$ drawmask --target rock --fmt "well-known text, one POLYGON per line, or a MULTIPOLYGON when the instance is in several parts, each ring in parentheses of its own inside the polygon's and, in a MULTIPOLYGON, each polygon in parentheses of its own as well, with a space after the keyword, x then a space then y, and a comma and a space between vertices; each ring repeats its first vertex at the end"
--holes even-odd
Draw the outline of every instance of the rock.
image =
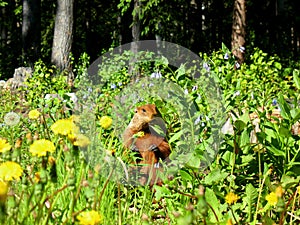
POLYGON ((12 89, 10 90, 16 89, 20 87, 25 86, 24 83, 26 80, 32 76, 33 71, 31 67, 20 67, 16 69, 15 70, 13 77, 13 78, 8 79, 5 83, 3 87, 3 88, 8 89, 12 89))
POLYGON ((3 89, 6 84, 6 83, 4 80, 0 80, 0 89, 3 89))

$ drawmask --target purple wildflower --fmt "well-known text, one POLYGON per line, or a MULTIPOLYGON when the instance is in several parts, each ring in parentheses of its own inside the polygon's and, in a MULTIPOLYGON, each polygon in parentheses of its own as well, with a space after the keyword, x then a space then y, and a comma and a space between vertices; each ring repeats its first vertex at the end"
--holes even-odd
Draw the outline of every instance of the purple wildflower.
POLYGON ((198 117, 197 118, 194 123, 194 125, 196 125, 200 123, 201 121, 201 117, 200 116, 198 117))
POLYGON ((245 51, 245 47, 241 46, 239 48, 240 52, 244 53, 245 51))
POLYGON ((203 68, 207 71, 208 71, 209 73, 210 69, 209 65, 205 62, 204 64, 203 62, 203 68))
POLYGON ((158 79, 162 77, 161 73, 159 72, 154 72, 156 73, 152 73, 150 76, 150 78, 154 78, 158 79))
POLYGON ((224 58, 226 60, 230 59, 229 58, 229 54, 227 53, 225 53, 224 58))
POLYGON ((198 88, 198 86, 193 86, 192 91, 196 91, 198 88))

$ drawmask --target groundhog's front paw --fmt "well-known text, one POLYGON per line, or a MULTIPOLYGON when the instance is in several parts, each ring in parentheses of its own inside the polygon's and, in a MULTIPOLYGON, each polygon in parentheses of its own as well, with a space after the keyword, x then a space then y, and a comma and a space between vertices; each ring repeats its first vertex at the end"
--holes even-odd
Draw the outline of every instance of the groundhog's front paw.
POLYGON ((153 144, 149 147, 150 152, 151 151, 155 151, 154 152, 159 150, 157 145, 153 144))

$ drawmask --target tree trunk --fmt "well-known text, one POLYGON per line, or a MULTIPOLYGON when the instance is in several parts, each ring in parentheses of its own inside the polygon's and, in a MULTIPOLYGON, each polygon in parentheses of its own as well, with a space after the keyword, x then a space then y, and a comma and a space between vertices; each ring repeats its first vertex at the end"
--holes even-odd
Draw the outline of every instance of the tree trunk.
POLYGON ((138 55, 137 54, 139 50, 139 47, 137 42, 140 40, 140 19, 141 1, 139 0, 134 0, 133 18, 132 29, 132 34, 133 42, 131 43, 131 47, 130 51, 134 54, 134 56, 130 61, 129 70, 129 74, 131 74, 135 77, 138 77, 139 75, 139 71, 134 71, 134 63, 135 63, 137 59, 134 57, 138 55))
POLYGON ((73 79, 71 71, 70 57, 72 43, 73 25, 73 10, 74 0, 57 0, 57 9, 55 21, 55 26, 53 42, 51 62, 59 69, 63 72, 65 70, 69 72, 69 78, 73 79))
POLYGON ((31 66, 33 66, 34 62, 38 60, 40 57, 40 49, 41 27, 41 15, 40 11, 41 1, 39 0, 23 0, 23 8, 22 31, 22 39, 23 57, 23 61, 28 63, 31 66))
POLYGON ((244 62, 244 52, 245 40, 246 20, 246 9, 245 0, 235 0, 233 14, 232 36, 232 40, 231 45, 232 51, 235 56, 240 64, 244 62))

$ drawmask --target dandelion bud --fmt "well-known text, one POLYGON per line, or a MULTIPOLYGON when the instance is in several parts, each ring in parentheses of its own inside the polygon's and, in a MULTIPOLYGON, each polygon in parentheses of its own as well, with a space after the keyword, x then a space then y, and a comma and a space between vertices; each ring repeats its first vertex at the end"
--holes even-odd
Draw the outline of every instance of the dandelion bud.
POLYGON ((144 221, 148 221, 149 219, 148 215, 145 214, 145 212, 142 216, 142 220, 144 221))
POLYGON ((175 218, 177 218, 181 216, 181 213, 177 211, 175 211, 171 213, 173 214, 175 218))
POLYGON ((39 133, 37 132, 35 132, 33 139, 34 140, 38 140, 39 138, 39 133))
POLYGON ((90 169, 88 172, 88 178, 91 179, 93 178, 93 173, 90 169))
POLYGON ((20 148, 22 145, 22 140, 23 139, 19 138, 16 140, 15 147, 16 149, 20 148))
POLYGON ((56 161, 54 157, 53 156, 49 156, 48 158, 48 162, 52 167, 56 162, 56 161))
POLYGON ((0 203, 4 203, 6 201, 8 190, 8 183, 3 181, 0 181, 0 203))
POLYGON ((66 153, 67 152, 70 150, 68 146, 66 145, 64 145, 63 149, 66 153))
POLYGON ((28 132, 26 135, 26 139, 28 144, 30 144, 33 140, 33 138, 31 132, 28 132))
POLYGON ((87 180, 83 180, 82 183, 83 188, 84 187, 88 187, 89 186, 89 182, 87 180))
POLYGON ((41 179, 40 174, 40 172, 36 172, 34 175, 34 181, 37 183, 39 183, 41 179))

